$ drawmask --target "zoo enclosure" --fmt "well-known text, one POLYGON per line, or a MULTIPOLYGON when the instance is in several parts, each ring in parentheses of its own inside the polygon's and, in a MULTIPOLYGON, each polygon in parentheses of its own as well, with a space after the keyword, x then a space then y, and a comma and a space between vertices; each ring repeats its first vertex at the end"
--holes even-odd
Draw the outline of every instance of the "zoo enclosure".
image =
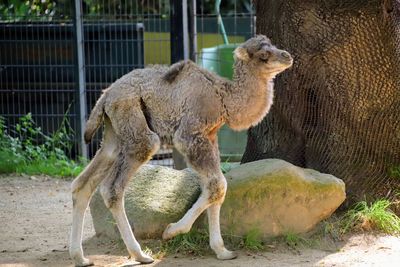
MULTIPOLYGON (((99 132, 88 147, 82 143, 82 132, 86 118, 103 89, 107 88, 113 81, 135 68, 141 68, 149 64, 168 64, 189 57, 193 60, 204 57, 203 48, 224 44, 224 38, 221 34, 214 1, 201 0, 181 1, 171 0, 145 1, 133 0, 129 1, 119 0, 86 0, 80 1, 56 0, 36 1, 20 1, 20 6, 14 5, 19 1, 5 1, 0 7, 0 115, 5 117, 9 128, 17 122, 18 118, 30 112, 37 123, 46 134, 57 130, 66 115, 75 135, 70 155, 74 157, 78 155, 93 155, 97 149, 101 138, 99 132)), ((233 43, 241 42, 254 34, 254 18, 250 1, 229 0, 222 1, 221 13, 227 35, 227 40, 233 43)), ((154 159, 155 164, 172 165, 170 150, 162 150, 154 159)), ((219 54, 211 60, 222 61, 219 54)))

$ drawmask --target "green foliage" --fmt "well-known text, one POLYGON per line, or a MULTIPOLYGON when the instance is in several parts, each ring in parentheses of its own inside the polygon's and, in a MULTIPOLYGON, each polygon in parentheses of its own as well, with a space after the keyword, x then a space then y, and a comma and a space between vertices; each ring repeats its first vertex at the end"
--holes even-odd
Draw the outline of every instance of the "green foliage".
POLYGON ((264 245, 262 239, 262 234, 260 230, 255 228, 251 230, 244 236, 243 241, 244 248, 251 250, 260 250, 264 249, 264 245))
MULTIPOLYGON (((73 1, 69 0, 3 0, 0 4, 0 20, 7 21, 51 21, 55 19, 70 19, 73 15, 73 1)), ((168 0, 127 1, 115 0, 82 0, 83 14, 89 18, 100 17, 103 19, 115 19, 121 17, 130 16, 134 17, 141 16, 145 14, 158 14, 162 17, 169 17, 170 4, 168 0)), ((252 9, 250 0, 229 0, 221 2, 221 13, 228 16, 232 16, 236 14, 249 13, 252 9)), ((197 1, 197 9, 200 13, 207 14, 215 14, 215 0, 205 0, 203 1, 197 1)))
POLYGON ((363 230, 377 230, 389 234, 400 234, 400 218, 395 214, 389 208, 392 203, 390 201, 383 199, 376 201, 369 205, 364 201, 357 203, 352 209, 348 210, 340 220, 341 230, 344 234, 352 230, 362 229, 363 230))
POLYGON ((66 4, 71 9, 71 5, 65 0, 6 0, 0 4, 0 20, 8 20, 19 21, 28 20, 51 21, 56 14, 61 15, 63 9, 66 4))
POLYGON ((65 151, 70 151, 72 146, 73 132, 65 116, 59 129, 54 133, 50 135, 45 135, 32 119, 32 115, 30 113, 18 119, 18 123, 14 126, 14 136, 10 135, 6 127, 4 118, 0 116, 0 173, 8 173, 45 174, 55 176, 77 176, 82 170, 87 161, 82 160, 76 162, 68 158, 65 151))
POLYGON ((98 16, 112 18, 129 15, 136 16, 140 16, 145 15, 142 13, 153 14, 158 14, 164 17, 169 15, 169 0, 158 0, 136 1, 131 1, 109 0, 106 1, 102 0, 83 0, 83 5, 84 13, 90 16, 98 16))
MULTIPOLYGON (((51 21, 57 19, 71 19, 73 15, 73 1, 69 0, 5 0, 0 3, 0 20, 7 21, 51 21)), ((139 1, 101 0, 82 0, 83 14, 88 18, 101 17, 101 19, 114 19, 127 16, 141 16, 145 13, 154 14, 159 14, 164 17, 169 15, 169 1, 167 0, 155 1, 157 0, 139 1)))
MULTIPOLYGON (((252 8, 251 1, 249 0, 223 0, 225 1, 221 1, 220 10, 221 14, 226 15, 231 15, 251 12, 252 8)), ((215 0, 203 0, 201 1, 197 1, 197 9, 199 13, 206 14, 215 14, 215 0)))

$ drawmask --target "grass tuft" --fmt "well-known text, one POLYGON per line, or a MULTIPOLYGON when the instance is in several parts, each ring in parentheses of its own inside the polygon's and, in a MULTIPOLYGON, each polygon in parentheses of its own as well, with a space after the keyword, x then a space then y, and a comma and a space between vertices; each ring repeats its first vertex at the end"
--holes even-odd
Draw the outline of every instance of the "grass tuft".
POLYGON ((209 243, 209 235, 207 231, 203 229, 198 230, 193 228, 189 233, 179 235, 167 241, 162 244, 161 250, 165 251, 165 253, 169 254, 180 253, 189 255, 200 256, 210 252, 209 243))
POLYGON ((389 171, 389 175, 394 178, 399 179, 400 179, 400 166, 394 166, 390 168, 389 171))
POLYGON ((291 232, 287 232, 283 237, 285 243, 291 248, 296 250, 300 247, 305 247, 303 246, 309 247, 312 245, 310 240, 307 239, 297 234, 291 232))
POLYGON ((384 199, 380 199, 369 205, 365 200, 356 204, 353 208, 347 211, 341 220, 341 230, 344 234, 352 230, 365 230, 367 231, 376 230, 380 231, 384 233, 397 235, 400 234, 400 218, 390 210, 391 202, 384 199))
POLYGON ((264 244, 262 240, 262 234, 260 230, 256 228, 255 228, 251 230, 244 236, 243 241, 243 245, 245 249, 252 250, 260 250, 264 249, 264 244))

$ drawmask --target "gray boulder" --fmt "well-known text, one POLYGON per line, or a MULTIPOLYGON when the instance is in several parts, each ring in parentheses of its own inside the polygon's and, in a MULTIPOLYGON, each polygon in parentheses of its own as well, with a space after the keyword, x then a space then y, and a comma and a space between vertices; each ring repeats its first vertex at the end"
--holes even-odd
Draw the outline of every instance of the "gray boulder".
MULTIPOLYGON (((238 235, 243 235, 251 231, 257 230, 264 236, 275 236, 286 233, 300 233, 309 231, 320 221, 330 216, 345 199, 345 186, 341 180, 331 175, 323 174, 311 169, 303 169, 281 160, 275 159, 268 159, 244 164, 234 168, 225 174, 228 181, 228 192, 221 213, 221 224, 223 230, 238 235)), ((167 225, 180 219, 199 196, 200 190, 196 174, 187 169, 181 171, 159 166, 144 165, 131 181, 126 191, 125 202, 126 212, 136 236, 140 238, 159 238, 167 225)), ((110 213, 106 208, 100 195, 97 191, 90 205, 91 212, 96 233, 106 235, 114 239, 119 238, 119 233, 110 213)), ((201 219, 200 224, 205 220, 201 219)))
MULTIPOLYGON (((136 237, 143 239, 150 238, 159 238, 168 224, 179 220, 192 205, 200 194, 200 188, 197 180, 197 176, 189 169, 181 170, 176 170, 166 167, 151 165, 144 165, 139 170, 135 177, 131 179, 126 189, 125 196, 125 207, 126 213, 136 237)), ((98 190, 94 195, 90 205, 90 209, 93 220, 94 227, 97 234, 103 234, 113 239, 120 238, 119 232, 111 214, 106 207, 98 190)))

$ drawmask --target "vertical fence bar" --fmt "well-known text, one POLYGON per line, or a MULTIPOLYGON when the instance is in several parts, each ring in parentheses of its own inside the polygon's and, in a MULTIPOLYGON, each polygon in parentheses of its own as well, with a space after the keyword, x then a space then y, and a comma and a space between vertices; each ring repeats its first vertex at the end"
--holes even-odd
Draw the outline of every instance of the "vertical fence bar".
POLYGON ((196 57, 197 53, 197 15, 196 4, 196 0, 190 0, 189 9, 189 46, 190 54, 189 58, 196 63, 197 59, 196 57))
POLYGON ((174 63, 184 59, 184 52, 183 54, 184 49, 183 26, 183 9, 182 4, 184 0, 170 0, 170 32, 171 54, 171 63, 174 63))
POLYGON ((182 33, 183 39, 183 57, 185 60, 189 59, 189 31, 188 12, 188 7, 187 0, 182 0, 182 27, 183 35, 182 33))
MULTIPOLYGON (((189 59, 188 46, 188 37, 187 33, 188 29, 187 8, 187 0, 170 0, 170 33, 171 55, 171 63, 174 63, 184 59, 189 59), (186 46, 185 43, 185 30, 186 32, 186 46), (186 16, 186 18, 183 17, 186 16)), ((185 169, 186 165, 182 155, 174 148, 172 154, 174 162, 174 167, 177 169, 185 169)))
POLYGON ((86 115, 86 104, 85 79, 84 56, 83 31, 82 9, 82 5, 80 0, 74 0, 74 11, 75 15, 74 19, 76 48, 77 66, 77 74, 78 98, 79 104, 78 106, 79 114, 78 118, 79 122, 79 135, 80 153, 82 157, 88 158, 88 151, 87 146, 84 141, 84 134, 86 115))

